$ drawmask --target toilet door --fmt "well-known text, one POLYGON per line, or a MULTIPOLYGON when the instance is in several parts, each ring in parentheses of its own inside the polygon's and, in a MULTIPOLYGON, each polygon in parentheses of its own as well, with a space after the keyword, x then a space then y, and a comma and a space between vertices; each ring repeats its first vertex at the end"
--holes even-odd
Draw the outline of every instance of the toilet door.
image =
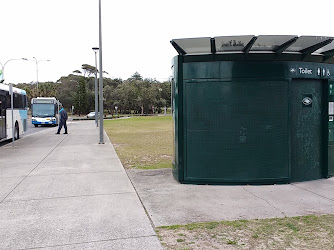
POLYGON ((291 103, 290 107, 291 115, 291 181, 302 181, 322 178, 323 158, 322 154, 323 150, 323 85, 320 80, 300 79, 296 79, 291 82, 291 103))

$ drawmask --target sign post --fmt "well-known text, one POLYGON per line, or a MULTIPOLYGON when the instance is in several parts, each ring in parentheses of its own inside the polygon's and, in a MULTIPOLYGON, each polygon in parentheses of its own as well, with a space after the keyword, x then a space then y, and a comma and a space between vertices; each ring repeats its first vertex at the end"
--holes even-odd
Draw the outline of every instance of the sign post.
POLYGON ((13 143, 12 144, 14 148, 14 143, 15 139, 14 136, 15 132, 14 129, 15 131, 14 124, 13 109, 13 84, 11 83, 10 82, 9 87, 11 99, 11 108, 12 124, 12 141, 13 143))

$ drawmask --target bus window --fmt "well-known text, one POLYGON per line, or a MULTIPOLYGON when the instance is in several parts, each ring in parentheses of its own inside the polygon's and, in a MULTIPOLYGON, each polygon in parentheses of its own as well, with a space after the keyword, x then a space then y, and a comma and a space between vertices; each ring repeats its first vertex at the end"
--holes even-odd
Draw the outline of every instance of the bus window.
POLYGON ((11 108, 11 95, 7 95, 6 102, 6 108, 11 108))

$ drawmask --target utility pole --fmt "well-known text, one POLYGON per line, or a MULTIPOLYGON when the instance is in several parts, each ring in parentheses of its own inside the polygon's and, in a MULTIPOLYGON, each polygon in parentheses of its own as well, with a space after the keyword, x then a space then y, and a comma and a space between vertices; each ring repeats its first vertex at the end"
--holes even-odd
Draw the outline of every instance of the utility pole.
POLYGON ((33 57, 34 61, 35 59, 36 65, 36 77, 37 83, 36 81, 37 85, 37 90, 38 88, 39 81, 38 76, 38 63, 42 61, 46 61, 48 62, 51 60, 37 60, 36 57, 33 57))
POLYGON ((93 48, 92 48, 95 54, 95 121, 97 128, 98 126, 98 91, 97 74, 98 73, 97 66, 97 53, 99 49, 100 48, 95 47, 93 48))
POLYGON ((103 118, 104 114, 103 103, 103 79, 102 60, 102 32, 101 13, 101 0, 99 0, 99 72, 99 99, 100 109, 99 107, 100 113, 100 139, 99 144, 104 144, 103 133, 103 118))

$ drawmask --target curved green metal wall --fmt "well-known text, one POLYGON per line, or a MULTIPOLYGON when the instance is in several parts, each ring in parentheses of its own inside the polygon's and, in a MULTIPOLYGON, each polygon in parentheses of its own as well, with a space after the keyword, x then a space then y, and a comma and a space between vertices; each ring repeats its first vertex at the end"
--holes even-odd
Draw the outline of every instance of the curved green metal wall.
POLYGON ((331 109, 334 98, 332 87, 334 76, 334 65, 314 62, 262 60, 222 60, 218 57, 206 56, 175 56, 173 63, 173 82, 172 86, 174 129, 174 149, 173 172, 175 178, 182 183, 221 184, 253 184, 288 183, 329 177, 334 174, 333 115, 331 109))

